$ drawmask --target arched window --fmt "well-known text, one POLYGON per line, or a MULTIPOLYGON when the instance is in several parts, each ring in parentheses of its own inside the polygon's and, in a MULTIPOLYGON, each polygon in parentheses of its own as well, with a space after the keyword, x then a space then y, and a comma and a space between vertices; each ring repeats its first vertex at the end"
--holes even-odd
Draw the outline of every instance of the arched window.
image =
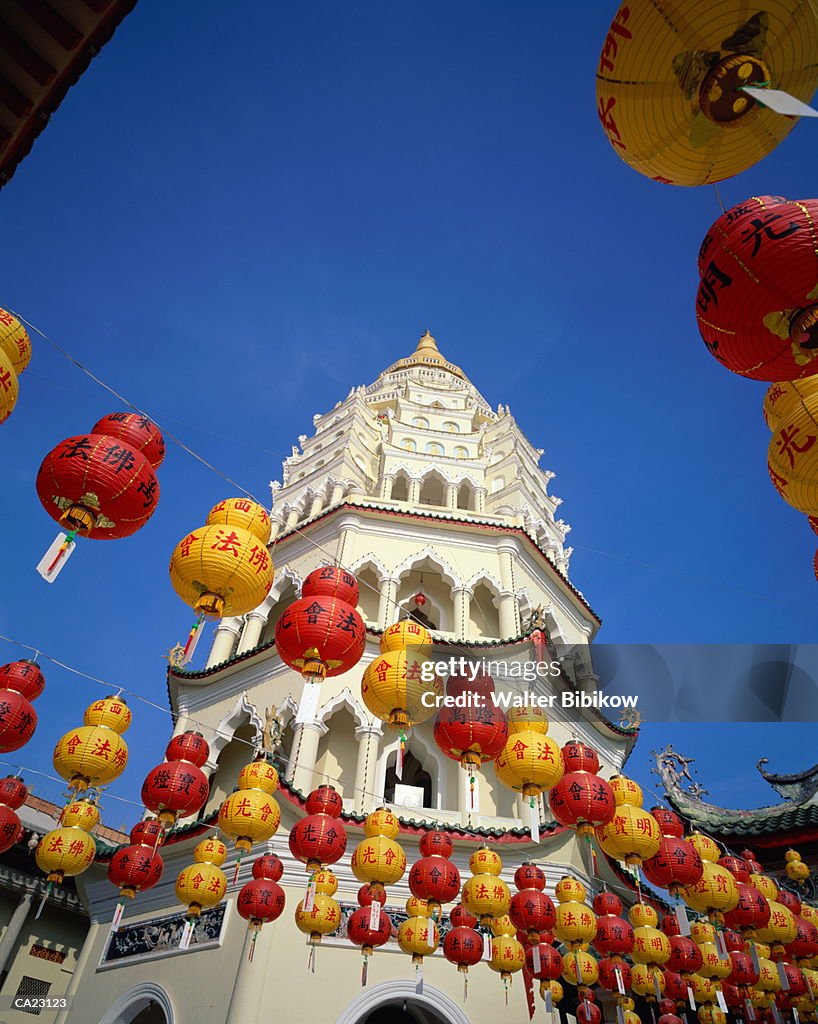
POLYGON ((253 760, 254 751, 253 746, 256 736, 256 731, 252 722, 246 720, 235 732, 229 743, 222 750, 217 760, 218 767, 211 779, 210 795, 205 811, 216 809, 226 797, 231 794, 236 787, 239 770, 246 764, 253 760))
POLYGON ((458 488, 457 495, 457 508, 465 510, 473 510, 475 507, 474 493, 469 481, 463 480, 458 488))
POLYGON ((505 486, 505 480, 503 476, 498 476, 492 481, 491 488, 491 493, 496 493, 502 490, 505 486))
POLYGON ((429 422, 425 417, 417 416, 412 419, 412 425, 420 428, 425 429, 429 427, 429 422))
POLYGON ((460 433, 460 428, 459 424, 453 421, 447 421, 443 423, 443 429, 451 433, 460 433))
POLYGON ((279 619, 285 610, 298 596, 298 589, 292 580, 288 579, 275 603, 269 613, 259 641, 260 646, 273 640, 275 635, 275 628, 279 619))
POLYGON ((359 586, 359 600, 358 609, 365 621, 372 623, 378 623, 379 593, 379 584, 377 574, 371 566, 368 565, 356 573, 359 586))
POLYGON ((407 451, 414 452, 417 450, 416 442, 412 439, 408 438, 401 439, 400 446, 401 448, 407 451))
POLYGON ((485 583, 481 582, 475 586, 469 606, 469 637, 475 639, 500 637, 499 613, 494 604, 494 596, 485 583))
POLYGON ((442 445, 436 442, 428 442, 425 447, 425 453, 437 456, 442 456, 444 453, 444 449, 442 445))
POLYGON ((468 458, 468 452, 466 448, 462 446, 456 446, 454 450, 454 457, 458 459, 468 458))
POLYGON ((316 786, 328 779, 347 801, 354 799, 354 780, 358 748, 358 742, 355 736, 356 723, 348 709, 344 706, 335 711, 326 723, 329 729, 320 739, 315 763, 314 782, 316 786))
POLYGON ((435 471, 424 478, 421 486, 420 497, 420 504, 441 507, 445 507, 445 482, 435 471))
POLYGON ((398 779, 395 768, 397 752, 390 754, 385 780, 384 797, 385 802, 401 804, 401 799, 414 801, 403 806, 434 807, 433 796, 432 775, 425 769, 412 750, 407 750, 404 759, 402 777, 398 779), (406 788, 402 790, 395 791, 398 786, 406 788))
POLYGON ((405 473, 399 473, 394 480, 392 490, 392 499, 396 501, 408 502, 409 496, 409 481, 405 473))

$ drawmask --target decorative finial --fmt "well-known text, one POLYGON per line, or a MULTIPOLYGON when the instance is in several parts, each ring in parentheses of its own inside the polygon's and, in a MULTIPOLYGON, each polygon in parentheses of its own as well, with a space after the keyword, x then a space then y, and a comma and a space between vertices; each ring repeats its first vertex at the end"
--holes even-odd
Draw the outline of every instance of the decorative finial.
POLYGON ((168 653, 162 656, 166 660, 168 660, 170 668, 177 669, 184 667, 184 647, 178 643, 169 650, 168 653))

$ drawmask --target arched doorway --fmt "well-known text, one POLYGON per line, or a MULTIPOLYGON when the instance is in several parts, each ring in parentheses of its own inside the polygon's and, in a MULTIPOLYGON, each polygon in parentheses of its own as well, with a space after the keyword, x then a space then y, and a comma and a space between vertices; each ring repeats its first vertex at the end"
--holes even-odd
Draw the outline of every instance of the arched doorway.
POLYGON ((393 980, 372 987, 359 995, 336 1020, 335 1024, 472 1024, 461 1007, 443 992, 427 984, 422 994, 417 993, 413 982, 393 980))
POLYGON ((170 998, 162 987, 152 982, 142 982, 118 998, 100 1020, 99 1024, 174 1024, 174 1015, 170 998))

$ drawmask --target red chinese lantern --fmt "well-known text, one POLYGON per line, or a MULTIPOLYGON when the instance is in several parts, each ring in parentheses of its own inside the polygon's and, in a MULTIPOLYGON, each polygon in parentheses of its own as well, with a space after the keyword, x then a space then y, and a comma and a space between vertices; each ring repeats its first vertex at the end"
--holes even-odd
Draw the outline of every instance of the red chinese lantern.
POLYGON ((561 749, 562 758, 566 773, 577 772, 589 772, 596 775, 599 771, 600 765, 598 756, 594 748, 576 739, 570 739, 561 749))
POLYGON ((748 953, 730 950, 729 955, 732 965, 732 969, 726 980, 728 984, 738 987, 744 998, 748 997, 747 989, 752 987, 759 981, 759 971, 755 968, 752 957, 748 953))
POLYGON ((357 606, 359 602, 359 587, 355 576, 347 570, 336 566, 324 566, 310 573, 305 579, 302 586, 302 597, 323 596, 336 597, 341 601, 353 607, 357 606))
POLYGON ((659 807, 653 807, 650 812, 659 824, 662 834, 659 849, 655 855, 643 862, 642 868, 646 877, 651 884, 668 890, 673 896, 677 896, 685 886, 696 884, 702 878, 703 868, 701 856, 694 846, 683 837, 684 831, 683 823, 673 811, 659 807))
POLYGON ((107 435, 93 433, 68 437, 47 454, 38 472, 36 486, 39 499, 49 515, 67 529, 68 533, 59 535, 38 566, 38 571, 49 582, 53 582, 73 550, 76 535, 97 539, 117 539, 130 536, 144 526, 155 510, 159 496, 158 481, 148 458, 121 439, 107 435))
POLYGON ((671 951, 667 964, 671 970, 681 975, 683 979, 688 980, 691 975, 697 972, 702 965, 703 959, 701 950, 698 944, 689 937, 678 935, 670 935, 668 939, 671 951))
POLYGON ((745 849, 741 851, 740 856, 746 863, 751 874, 757 874, 762 875, 764 871, 763 867, 752 850, 745 849))
POLYGON ((28 794, 27 788, 19 776, 8 776, 0 781, 0 853, 5 852, 22 839, 24 831, 16 810, 24 804, 28 794))
POLYGON ((619 956, 602 958, 598 963, 598 984, 607 991, 617 993, 620 1000, 626 998, 626 993, 630 989, 631 977, 631 969, 629 964, 619 956))
POLYGON ((127 444, 129 448, 141 452, 147 459, 155 470, 161 465, 165 454, 165 443, 161 433, 153 422, 141 413, 131 412, 117 412, 103 417, 93 426, 91 433, 117 438, 127 444))
POLYGON ((477 918, 467 912, 461 903, 452 909, 450 916, 451 927, 444 937, 442 945, 444 957, 457 966, 458 972, 464 975, 464 1001, 468 996, 468 970, 482 959, 484 939, 476 929, 477 918))
POLYGON ((365 646, 365 628, 361 617, 354 605, 342 599, 332 590, 349 593, 349 585, 334 580, 322 580, 321 574, 327 570, 318 569, 308 575, 302 588, 302 597, 295 601, 286 609, 276 625, 275 634, 276 648, 284 663, 299 670, 307 681, 314 682, 346 672, 360 660, 365 646))
POLYGON ((817 372, 818 308, 813 293, 818 274, 818 254, 814 245, 815 219, 818 215, 818 200, 791 201, 778 197, 764 196, 751 198, 725 212, 710 228, 701 246, 699 258, 700 284, 695 305, 700 332, 711 354, 733 372, 758 380, 773 381, 794 380, 817 372))
POLYGON ((818 928, 811 922, 800 916, 795 916, 796 933, 795 938, 785 946, 785 953, 788 959, 803 961, 807 961, 818 955, 818 928))
POLYGON ((283 871, 283 866, 276 855, 264 855, 254 862, 252 868, 252 879, 243 886, 237 897, 237 911, 249 924, 249 929, 252 934, 248 958, 252 963, 257 938, 263 924, 276 920, 284 910, 286 902, 285 892, 278 883, 283 871))
POLYGON ((110 881, 120 889, 120 896, 111 926, 111 932, 116 931, 121 921, 126 900, 134 898, 137 893, 151 888, 157 884, 163 873, 164 863, 156 847, 157 836, 155 829, 161 829, 161 825, 154 820, 154 829, 145 829, 140 822, 130 833, 131 844, 120 849, 113 855, 108 866, 108 876, 110 881))
MULTIPOLYGON (((296 823, 289 835, 289 847, 294 856, 306 864, 307 871, 312 872, 319 870, 322 866, 336 863, 343 855, 346 849, 347 837, 345 829, 339 818, 340 811, 335 804, 332 808, 335 813, 318 812, 310 814, 296 823)), ((317 801, 321 802, 321 797, 316 797, 317 801)))
POLYGON ((45 685, 45 678, 39 666, 36 662, 28 660, 20 660, 0 666, 0 690, 5 689, 13 690, 19 693, 29 701, 33 701, 43 692, 45 685))
POLYGON ((135 824, 131 830, 130 835, 131 842, 137 844, 150 846, 155 848, 162 844, 164 836, 164 830, 161 822, 155 818, 145 818, 135 824))
POLYGON ((593 992, 589 989, 585 989, 586 995, 579 1004, 576 1011, 576 1018, 579 1024, 601 1024, 602 1020, 602 1012, 597 1004, 593 1000, 593 992))
POLYGON ((209 783, 200 765, 205 764, 209 755, 209 747, 200 734, 191 732, 173 737, 166 748, 166 761, 149 771, 142 786, 141 797, 146 807, 156 815, 164 827, 170 827, 180 818, 191 816, 200 810, 208 799, 209 783))
POLYGON ((387 896, 384 891, 373 891, 369 885, 363 885, 358 893, 359 909, 353 912, 347 920, 347 936, 352 943, 362 948, 361 986, 367 985, 369 958, 373 955, 375 948, 383 945, 389 940, 392 930, 392 921, 382 908, 387 896))
POLYGON ((660 925, 661 929, 668 937, 681 934, 681 930, 679 922, 675 914, 667 914, 662 919, 660 925))
POLYGON ((578 834, 590 839, 596 827, 607 824, 614 816, 616 804, 611 788, 605 780, 590 772, 583 771, 566 773, 548 793, 549 806, 556 820, 566 827, 575 828, 578 834))
POLYGON ((540 868, 529 862, 524 862, 515 873, 514 880, 519 891, 512 896, 508 913, 515 927, 525 935, 527 942, 533 944, 539 943, 541 933, 550 931, 554 926, 556 914, 553 902, 545 892, 546 877, 540 868))
POLYGON ((796 894, 784 889, 779 889, 777 901, 791 911, 795 915, 801 914, 801 901, 796 894))
POLYGON ((748 882, 750 873, 747 863, 741 858, 729 855, 724 855, 718 859, 717 863, 732 873, 737 882, 748 882))
POLYGON ((471 681, 455 674, 450 677, 446 685, 446 695, 461 703, 451 707, 441 706, 436 714, 434 724, 434 738, 440 750, 448 757, 459 762, 469 773, 470 797, 470 808, 474 809, 475 768, 479 770, 483 762, 494 759, 502 750, 508 738, 508 724, 503 710, 495 706, 492 699, 495 689, 493 681, 489 675, 481 674, 471 681))
POLYGON ((632 925, 625 919, 621 917, 622 903, 614 893, 602 892, 593 899, 593 908, 597 916, 597 929, 593 944, 600 953, 615 960, 631 952, 634 945, 634 933, 632 925))
POLYGON ((757 930, 765 928, 769 924, 771 912, 769 902, 765 896, 753 886, 741 882, 737 882, 738 902, 734 908, 724 913, 724 922, 729 928, 738 930, 746 939, 754 938, 757 930))
POLYGON ((446 833, 434 831, 423 835, 419 844, 422 857, 412 865, 409 875, 408 882, 411 893, 418 899, 426 901, 429 916, 437 922, 440 916, 442 905, 455 899, 460 889, 460 874, 457 868, 449 859, 453 850, 453 843, 446 833))
POLYGON ((343 810, 343 799, 336 789, 330 785, 321 785, 311 792, 306 799, 305 806, 308 815, 319 814, 326 814, 336 818, 340 817, 343 810))
POLYGON ((686 981, 676 972, 666 968, 662 971, 665 983, 664 993, 665 997, 672 1000, 677 1004, 681 1004, 688 1000, 689 987, 686 981))

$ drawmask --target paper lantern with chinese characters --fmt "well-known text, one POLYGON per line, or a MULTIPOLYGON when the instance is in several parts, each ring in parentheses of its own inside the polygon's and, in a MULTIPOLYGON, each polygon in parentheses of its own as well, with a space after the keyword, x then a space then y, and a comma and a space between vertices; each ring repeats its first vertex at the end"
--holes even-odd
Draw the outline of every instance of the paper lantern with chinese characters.
POLYGON ((453 844, 446 833, 433 831, 425 834, 420 841, 420 851, 423 856, 414 863, 409 873, 408 883, 410 891, 414 897, 426 901, 429 914, 434 920, 439 920, 442 905, 455 899, 460 891, 460 874, 458 869, 449 859, 452 852, 453 844))
POLYGON ((757 937, 761 942, 770 944, 774 958, 783 953, 784 947, 794 939, 796 934, 796 926, 795 917, 790 910, 775 900, 769 900, 770 918, 766 926, 757 929, 757 937))
MULTIPOLYGON (((311 960, 314 947, 320 944, 322 937, 335 931, 339 926, 341 919, 340 906, 333 897, 334 893, 337 889, 337 879, 334 888, 330 887, 330 892, 316 892, 309 902, 305 899, 300 901, 295 912, 295 920, 297 928, 308 936, 308 944, 312 947, 311 960)), ((327 870, 323 873, 334 879, 334 875, 327 870)))
POLYGON ((283 865, 275 855, 266 855, 254 861, 252 868, 252 879, 245 884, 239 892, 237 898, 237 911, 247 922, 252 935, 248 959, 252 961, 258 934, 264 924, 276 920, 284 910, 286 902, 285 892, 278 883, 283 871, 283 865))
POLYGON ((73 436, 64 440, 47 454, 41 465, 36 478, 36 490, 41 503, 50 516, 72 532, 91 539, 118 539, 130 536, 146 524, 155 510, 159 496, 158 480, 148 459, 125 441, 108 435, 91 433, 73 436))
POLYGON ((4 664, 0 669, 0 753, 8 753, 18 749, 30 740, 34 733, 37 723, 37 715, 30 702, 37 698, 43 692, 45 680, 41 670, 35 662, 24 660, 4 664))
POLYGON ((786 907, 795 915, 800 915, 802 907, 801 901, 797 895, 787 889, 781 888, 777 898, 779 903, 786 907))
POLYGON ((616 960, 632 952, 634 941, 634 933, 632 925, 622 917, 622 903, 613 893, 601 892, 593 899, 593 908, 597 914, 596 933, 592 941, 595 948, 606 957, 616 960))
POLYGON ((502 860, 496 852, 484 846, 475 851, 470 857, 469 864, 472 875, 464 884, 461 897, 463 907, 477 918, 482 926, 488 926, 494 918, 501 917, 508 913, 511 900, 509 888, 499 876, 502 869, 502 860))
POLYGON ((675 934, 668 937, 670 952, 667 965, 671 970, 679 974, 685 979, 698 971, 702 963, 702 953, 700 947, 690 937, 675 934))
POLYGON ((30 360, 31 352, 31 344, 27 331, 17 318, 7 311, 0 308, 0 424, 6 420, 13 410, 17 400, 19 387, 18 377, 26 368, 30 360))
POLYGON ((415 623, 400 622, 385 630, 380 643, 381 653, 372 660, 364 672, 361 684, 362 698, 370 712, 393 729, 404 730, 433 716, 435 712, 434 696, 443 694, 442 683, 436 675, 427 682, 423 678, 432 663, 428 660, 431 649, 431 636, 424 628, 415 623), (424 705, 424 694, 432 694, 431 706, 424 705), (405 646, 396 646, 403 641, 405 646))
POLYGON ((803 862, 801 855, 798 851, 790 849, 785 853, 785 871, 789 879, 801 885, 809 878, 810 871, 808 865, 803 862))
POLYGON ((670 942, 667 936, 655 926, 658 924, 658 916, 653 908, 643 903, 636 903, 629 910, 629 918, 634 928, 634 944, 631 956, 636 964, 650 964, 661 966, 669 961, 671 954, 670 942))
POLYGON ((493 704, 494 684, 489 675, 479 675, 472 682, 454 674, 447 682, 446 695, 464 703, 452 707, 442 706, 437 710, 434 723, 434 739, 439 748, 446 756, 458 761, 469 773, 470 797, 470 809, 474 809, 475 769, 479 769, 483 762, 493 760, 503 748, 508 737, 508 727, 504 711, 493 704))
POLYGON ((664 183, 693 187, 737 175, 765 157, 791 131, 796 119, 779 115, 753 99, 742 87, 773 85, 808 103, 818 82, 818 27, 814 5, 796 0, 770 0, 761 11, 725 0, 659 8, 648 0, 629 0, 616 13, 604 42, 597 71, 597 112, 612 149, 640 174, 664 183))
POLYGON ((320 589, 321 582, 310 577, 319 577, 324 570, 319 569, 309 574, 304 584, 308 592, 287 607, 275 627, 276 650, 285 663, 301 672, 307 679, 316 680, 344 673, 358 663, 364 651, 366 636, 364 623, 354 604, 348 603, 337 595, 315 592, 316 581, 320 589))
POLYGON ((396 840, 400 828, 397 818, 387 808, 380 808, 367 816, 364 825, 365 836, 352 853, 351 866, 353 873, 360 882, 369 883, 374 896, 380 894, 386 885, 395 884, 403 875, 406 868, 406 854, 396 840))
POLYGON ((540 995, 544 1000, 548 982, 558 979, 562 972, 562 955, 550 944, 543 941, 525 946, 525 967, 534 980, 540 981, 540 995))
POLYGON ((343 855, 346 849, 347 841, 346 831, 339 819, 340 808, 337 813, 313 813, 298 821, 293 827, 289 836, 289 847, 295 857, 305 863, 307 871, 315 871, 323 865, 335 864, 343 855))
POLYGON ((802 405, 813 411, 818 407, 818 373, 795 380, 774 382, 767 390, 763 405, 763 413, 766 425, 772 432, 780 428, 802 405))
POLYGON ((683 825, 677 816, 671 811, 659 807, 651 809, 651 813, 660 825, 662 836, 657 854, 642 863, 645 876, 651 884, 666 889, 675 897, 684 886, 697 883, 701 877, 703 869, 701 856, 698 850, 689 842, 683 838, 683 825))
POLYGON ((749 879, 749 868, 746 862, 742 859, 726 853, 718 858, 717 863, 729 871, 733 875, 737 882, 746 883, 749 879))
POLYGON ((120 733, 130 727, 131 713, 121 698, 112 697, 94 703, 86 709, 83 726, 65 733, 57 743, 53 756, 54 767, 71 788, 80 791, 90 787, 99 787, 109 784, 123 772, 128 759, 128 748, 120 733))
POLYGON ((375 948, 384 945, 391 937, 392 921, 382 908, 381 902, 373 897, 367 886, 359 890, 359 908, 347 918, 347 937, 353 944, 361 947, 363 957, 361 979, 362 986, 367 983, 368 960, 373 955, 375 948))
POLYGON ((29 660, 19 660, 0 666, 0 690, 14 690, 31 702, 41 695, 45 686, 45 679, 40 667, 36 662, 29 660))
POLYGON ((171 582, 178 596, 198 614, 208 617, 237 616, 253 610, 266 598, 272 586, 273 566, 266 544, 250 531, 234 525, 207 525, 191 532, 177 544, 171 557, 170 568, 171 582))
MULTIPOLYGON (((551 811, 558 822, 567 827, 575 828, 579 835, 591 837, 596 827, 608 824, 615 812, 615 798, 609 784, 589 769, 569 770, 549 791, 548 800, 551 811)), ((577 761, 577 743, 573 742, 562 749, 561 754, 564 765, 577 761)), ((579 763, 598 764, 598 759, 593 751, 593 758, 588 757, 581 759, 579 763)))
POLYGON ((464 1000, 468 993, 468 968, 479 963, 482 957, 484 939, 475 929, 476 919, 459 905, 450 914, 450 927, 443 939, 442 947, 444 956, 449 962, 455 964, 458 970, 464 977, 464 1000))
POLYGON ((685 904, 698 913, 707 913, 711 920, 718 921, 723 913, 736 907, 739 895, 737 884, 731 873, 716 863, 703 859, 703 873, 698 882, 693 885, 682 888, 680 894, 685 904))
POLYGON ((115 927, 120 922, 122 915, 121 907, 127 899, 133 899, 137 893, 154 887, 161 878, 164 866, 162 858, 157 849, 157 843, 161 835, 161 826, 154 818, 154 823, 159 831, 152 842, 147 835, 144 828, 136 828, 131 831, 131 844, 121 848, 113 855, 108 865, 108 878, 120 891, 120 902, 114 917, 115 927))
POLYGON ((576 1018, 579 1024, 601 1024, 603 1017, 602 1012, 598 1005, 592 1000, 593 992, 589 989, 586 996, 579 1003, 576 1012, 576 1018))
POLYGON ((541 933, 550 931, 554 927, 555 917, 554 903, 544 891, 546 880, 544 872, 533 863, 524 863, 515 873, 515 880, 518 890, 511 898, 508 912, 516 928, 525 934, 529 943, 539 943, 541 933))
POLYGON ((747 940, 755 938, 757 929, 765 927, 769 921, 770 913, 769 903, 765 896, 753 886, 738 881, 737 885, 738 899, 735 907, 724 913, 724 921, 729 928, 738 929, 747 940))
POLYGON ((406 904, 407 919, 401 923, 398 929, 397 941, 402 951, 411 955, 413 964, 419 969, 422 965, 424 956, 432 955, 439 943, 439 932, 436 924, 429 915, 427 906, 424 900, 411 897, 406 904))
POLYGON ((635 963, 632 968, 631 975, 631 988, 633 992, 651 1002, 660 1000, 665 990, 665 980, 664 975, 660 967, 653 963, 635 963))
POLYGON ((558 901, 555 914, 554 932, 558 939, 566 945, 569 950, 574 950, 590 942, 595 938, 597 929, 596 917, 590 908, 583 902, 586 895, 585 887, 577 880, 565 875, 556 885, 555 894, 558 901))
POLYGON ((91 434, 100 434, 116 438, 132 449, 140 452, 146 457, 153 468, 157 469, 162 463, 165 453, 165 444, 162 434, 153 422, 141 413, 131 412, 116 412, 102 417, 91 430, 91 434))
POLYGON ((37 846, 35 857, 38 867, 46 873, 49 886, 62 883, 65 877, 73 877, 87 870, 93 862, 96 854, 96 843, 90 831, 99 822, 99 811, 93 801, 82 799, 69 804, 63 812, 60 827, 46 834, 37 846))
POLYGON ((621 1001, 626 998, 624 994, 630 987, 631 967, 625 960, 618 956, 608 956, 598 961, 598 984, 606 991, 617 994, 617 1001, 621 1006, 621 1001))
POLYGON ((551 788, 559 781, 563 773, 563 763, 558 745, 547 733, 528 729, 515 729, 509 736, 501 752, 494 762, 495 772, 500 781, 511 788, 520 791, 529 801, 532 837, 537 840, 539 836, 539 811, 536 801, 540 793, 551 788))
POLYGON ((487 963, 491 969, 499 973, 506 989, 511 976, 523 968, 525 961, 525 952, 523 946, 514 936, 515 927, 508 917, 502 917, 495 920, 492 924, 492 931, 495 936, 491 939, 490 958, 487 963))
POLYGON ((20 776, 8 776, 0 780, 0 853, 7 851, 23 837, 24 831, 16 811, 26 802, 28 790, 20 776))
POLYGON ((596 829, 596 837, 603 850, 609 855, 630 865, 638 865, 657 854, 661 842, 661 835, 658 823, 642 806, 642 790, 634 781, 622 776, 615 776, 609 781, 617 804, 614 816, 609 823, 596 829))
POLYGON ((212 507, 208 514, 206 522, 208 526, 214 525, 235 526, 248 531, 266 546, 270 542, 271 528, 270 516, 265 508, 259 504, 245 497, 225 499, 212 507))
POLYGON ((757 380, 784 381, 809 376, 817 371, 815 340, 818 336, 818 307, 815 290, 818 273, 818 257, 813 244, 818 200, 789 201, 780 197, 753 197, 723 214, 710 228, 702 244, 699 256, 700 283, 695 304, 700 333, 711 354, 731 371, 757 380))
POLYGON ((572 985, 581 985, 590 987, 596 984, 598 977, 598 968, 596 959, 585 951, 578 949, 563 956, 563 964, 562 977, 572 985))
POLYGON ((187 732, 174 737, 166 748, 166 761, 150 770, 143 783, 141 797, 145 806, 155 814, 164 827, 172 826, 177 820, 194 814, 202 808, 207 800, 209 789, 208 780, 200 766, 206 763, 209 753, 209 747, 199 733, 187 732))
POLYGON ((275 769, 264 760, 260 759, 244 766, 238 776, 238 789, 225 799, 219 808, 218 825, 225 834, 234 839, 236 848, 243 854, 250 851, 254 843, 268 841, 278 829, 281 817, 280 807, 272 794, 278 786, 278 777, 275 769))
POLYGON ((722 959, 719 948, 715 942, 706 942, 699 945, 702 956, 702 963, 697 972, 701 976, 719 980, 727 978, 731 974, 732 966, 729 957, 722 959))
POLYGON ((193 920, 201 915, 202 910, 218 905, 225 896, 227 885, 227 878, 221 867, 227 856, 227 846, 218 838, 208 838, 198 843, 193 852, 194 863, 183 869, 178 876, 175 889, 177 897, 181 903, 187 906, 188 917, 193 920))

